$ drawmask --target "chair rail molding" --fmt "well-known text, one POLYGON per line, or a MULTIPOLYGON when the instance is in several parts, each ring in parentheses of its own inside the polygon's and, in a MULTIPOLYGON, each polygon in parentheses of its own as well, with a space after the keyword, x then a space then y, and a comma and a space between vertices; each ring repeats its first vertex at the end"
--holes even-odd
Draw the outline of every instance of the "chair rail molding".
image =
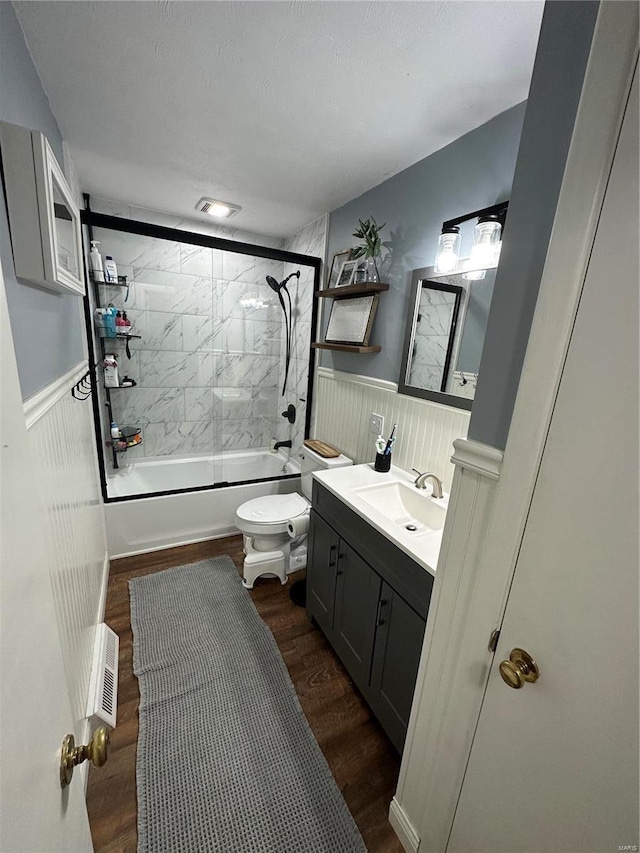
POLYGON ((41 390, 25 400, 23 404, 27 431, 56 404, 80 379, 88 370, 87 360, 83 360, 65 374, 52 382, 41 390))
POLYGON ((396 798, 420 838, 420 851, 445 852, 493 657, 488 648, 491 631, 500 627, 552 416, 638 54, 638 9, 636 4, 601 3, 560 194, 508 439, 501 464, 496 450, 471 441, 456 441, 453 460, 456 467, 407 739, 396 798))

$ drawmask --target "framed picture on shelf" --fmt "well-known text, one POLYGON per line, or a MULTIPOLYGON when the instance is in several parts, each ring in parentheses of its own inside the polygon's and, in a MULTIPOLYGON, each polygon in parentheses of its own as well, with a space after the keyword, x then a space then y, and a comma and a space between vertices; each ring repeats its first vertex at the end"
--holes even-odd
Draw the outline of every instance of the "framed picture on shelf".
POLYGON ((354 275, 358 265, 358 260, 347 260, 342 263, 335 286, 336 288, 349 286, 353 283, 354 275))
POLYGON ((350 344, 361 346, 368 346, 379 299, 379 295, 375 294, 362 297, 339 299, 333 301, 325 338, 325 343, 350 344))
POLYGON ((326 288, 331 288, 335 287, 343 264, 346 261, 350 260, 351 252, 350 248, 335 253, 333 255, 326 283, 326 288))

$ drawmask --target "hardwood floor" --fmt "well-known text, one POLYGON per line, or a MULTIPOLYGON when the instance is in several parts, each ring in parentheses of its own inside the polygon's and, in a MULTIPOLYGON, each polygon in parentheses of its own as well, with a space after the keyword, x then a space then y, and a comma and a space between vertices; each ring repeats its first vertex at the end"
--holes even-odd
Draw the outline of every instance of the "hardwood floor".
MULTIPOLYGON (((395 790, 399 769, 399 758, 321 632, 311 625, 303 608, 296 607, 289 599, 289 584, 283 588, 276 580, 260 579, 250 593, 258 611, 273 633, 287 666, 304 712, 364 839, 370 853, 402 853, 402 848, 387 820, 388 807, 395 790)), ((90 770, 87 802, 95 853, 135 853, 137 846, 136 784, 135 777, 139 694, 137 681, 132 670, 132 633, 130 621, 128 582, 130 578, 210 557, 228 553, 240 571, 242 563, 242 537, 236 536, 113 561, 110 570, 105 621, 120 636, 118 715, 117 727, 113 731, 109 760, 103 768, 90 770)), ((285 853, 305 853, 301 851, 281 851, 285 853)))

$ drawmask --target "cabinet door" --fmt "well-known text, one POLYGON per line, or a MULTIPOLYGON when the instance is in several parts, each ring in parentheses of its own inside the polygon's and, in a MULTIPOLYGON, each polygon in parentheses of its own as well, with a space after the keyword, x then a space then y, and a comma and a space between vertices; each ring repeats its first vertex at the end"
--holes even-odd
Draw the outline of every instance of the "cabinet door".
POLYGON ((365 694, 368 688, 374 644, 381 579, 371 568, 344 540, 340 540, 340 553, 338 559, 334 629, 334 647, 358 686, 365 694))
POLYGON ((337 565, 339 538, 335 531, 312 510, 311 514, 308 547, 307 572, 307 611, 309 616, 314 618, 327 636, 331 637, 333 628, 337 565))
POLYGON ((371 680, 371 704, 394 745, 401 752, 405 740, 421 652, 426 622, 397 594, 384 582, 381 595, 371 680))

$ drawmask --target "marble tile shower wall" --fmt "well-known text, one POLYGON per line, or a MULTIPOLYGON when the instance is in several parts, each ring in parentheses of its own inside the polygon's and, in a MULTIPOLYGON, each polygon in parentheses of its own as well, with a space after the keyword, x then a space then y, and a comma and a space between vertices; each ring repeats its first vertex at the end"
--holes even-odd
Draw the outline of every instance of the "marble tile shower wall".
MULTIPOLYGON (((296 406, 297 413, 295 425, 290 425, 284 418, 279 421, 277 430, 278 440, 292 440, 292 454, 295 459, 303 446, 307 403, 310 356, 310 342, 315 339, 315 331, 312 327, 314 272, 312 268, 299 267, 286 263, 284 271, 285 277, 297 269, 301 270, 300 280, 291 279, 289 290, 292 297, 294 312, 294 332, 289 377, 286 394, 280 397, 283 405, 279 411, 283 411, 290 402, 296 406)), ((328 216, 323 216, 306 226, 286 241, 283 246, 285 250, 321 258, 323 263, 320 276, 324 275, 324 265, 328 228, 328 216)), ((282 390, 284 363, 283 357, 279 380, 279 391, 282 390)))
POLYGON ((449 342, 452 314, 455 301, 455 294, 449 292, 423 287, 421 294, 411 367, 409 384, 422 388, 440 391, 449 342))
POLYGON ((123 342, 116 343, 121 373, 136 379, 137 387, 112 390, 113 417, 121 425, 129 424, 144 427, 144 444, 128 453, 136 458, 172 455, 182 456, 271 446, 278 430, 282 321, 282 312, 264 278, 271 274, 280 281, 283 275, 283 262, 97 228, 94 237, 101 241, 100 252, 114 256, 120 274, 127 275, 131 283, 127 302, 123 302, 123 289, 104 287, 103 299, 125 309, 141 339, 131 341, 132 359, 127 359, 123 342))

